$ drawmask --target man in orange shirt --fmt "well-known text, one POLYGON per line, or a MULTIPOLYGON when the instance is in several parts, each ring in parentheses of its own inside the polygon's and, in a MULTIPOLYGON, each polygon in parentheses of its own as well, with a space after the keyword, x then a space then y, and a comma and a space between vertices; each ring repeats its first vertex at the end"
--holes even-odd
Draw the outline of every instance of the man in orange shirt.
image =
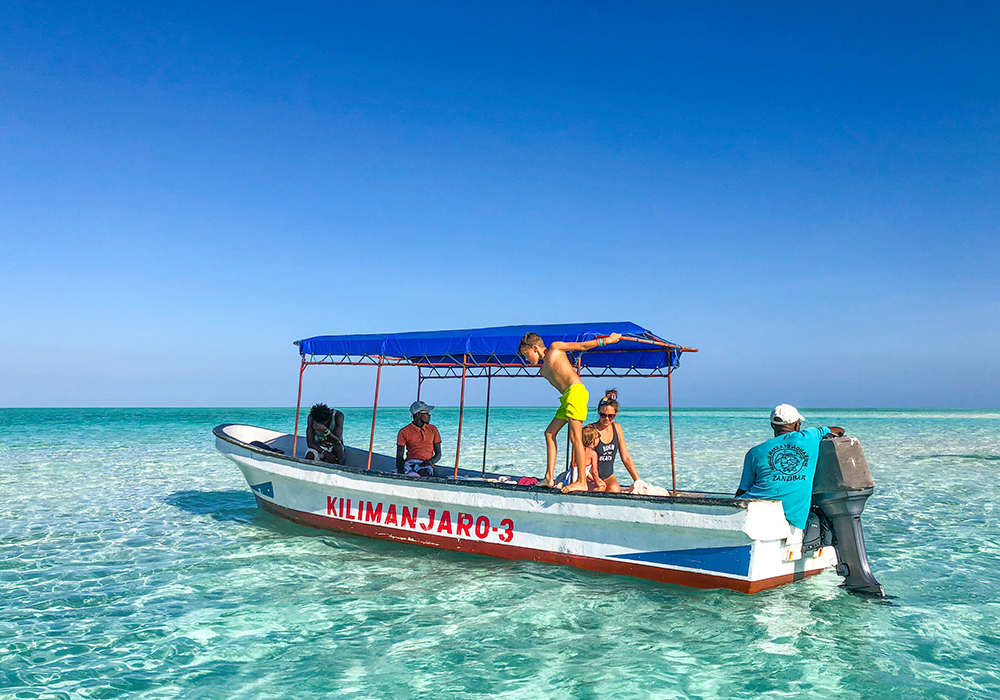
POLYGON ((410 404, 410 412, 413 420, 399 431, 397 438, 396 469, 398 473, 420 476, 433 476, 433 466, 441 459, 441 437, 436 427, 430 424, 430 411, 435 408, 419 400, 410 404))

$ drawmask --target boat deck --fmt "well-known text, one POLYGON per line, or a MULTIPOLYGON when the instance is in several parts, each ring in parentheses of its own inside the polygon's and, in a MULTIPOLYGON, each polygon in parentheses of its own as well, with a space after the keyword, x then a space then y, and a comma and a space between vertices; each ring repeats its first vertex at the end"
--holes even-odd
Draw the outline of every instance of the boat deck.
MULTIPOLYGON (((345 464, 339 465, 304 459, 307 449, 305 437, 299 436, 293 457, 293 435, 239 424, 224 424, 215 428, 213 432, 218 438, 271 460, 277 459, 313 470, 366 473, 382 478, 403 480, 411 483, 419 478, 397 473, 395 458, 379 453, 372 453, 370 470, 368 468, 368 450, 345 446, 345 464), (249 444, 256 441, 282 453, 249 444)), ((730 494, 679 490, 668 496, 602 492, 575 492, 573 496, 584 496, 601 499, 619 499, 660 502, 679 501, 692 504, 721 505, 746 508, 750 500, 733 498, 730 494)), ((552 493, 553 489, 535 485, 520 485, 515 481, 524 475, 476 471, 459 468, 458 480, 462 485, 495 489, 552 493)), ((419 481, 431 483, 455 483, 455 468, 436 466, 434 477, 420 477, 419 481)))

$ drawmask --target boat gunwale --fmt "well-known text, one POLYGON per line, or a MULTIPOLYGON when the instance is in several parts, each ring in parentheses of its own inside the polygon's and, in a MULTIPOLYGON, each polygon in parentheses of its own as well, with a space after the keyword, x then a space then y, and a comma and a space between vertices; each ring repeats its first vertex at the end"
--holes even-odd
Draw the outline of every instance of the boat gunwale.
MULTIPOLYGON (((403 480, 408 483, 414 483, 413 477, 398 473, 373 470, 345 465, 322 463, 292 456, 257 447, 241 441, 225 433, 225 429, 232 426, 258 427, 240 423, 224 423, 213 428, 213 434, 219 439, 265 457, 295 464, 380 478, 403 480)), ((751 502, 764 499, 751 499, 722 496, 657 496, 623 493, 579 491, 570 494, 559 494, 592 498, 621 499, 631 503, 638 502, 723 506, 746 509, 751 502)), ((458 482, 453 478, 433 477, 421 477, 420 483, 431 483, 534 493, 554 494, 555 489, 534 485, 524 485, 473 479, 458 482)))

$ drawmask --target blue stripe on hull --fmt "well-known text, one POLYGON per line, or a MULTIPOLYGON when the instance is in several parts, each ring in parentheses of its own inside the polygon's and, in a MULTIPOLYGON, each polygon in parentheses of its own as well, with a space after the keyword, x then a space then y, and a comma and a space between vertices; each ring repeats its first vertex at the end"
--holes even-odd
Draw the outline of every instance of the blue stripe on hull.
POLYGON ((274 495, 272 482, 266 482, 256 485, 250 485, 251 490, 255 492, 273 499, 274 495))
POLYGON ((751 545, 732 547, 700 548, 681 550, 636 553, 612 555, 612 558, 654 563, 670 566, 678 566, 693 569, 742 576, 749 576, 751 545))

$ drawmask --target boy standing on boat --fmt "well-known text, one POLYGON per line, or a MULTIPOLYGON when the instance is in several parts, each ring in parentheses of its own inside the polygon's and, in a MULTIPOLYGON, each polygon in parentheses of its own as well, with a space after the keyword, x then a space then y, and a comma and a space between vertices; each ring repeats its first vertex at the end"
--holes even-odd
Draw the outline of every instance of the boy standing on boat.
MULTIPOLYGON (((552 488, 557 452, 556 437, 563 426, 568 423, 574 462, 579 465, 586 463, 582 435, 583 422, 587 419, 587 408, 589 394, 568 356, 567 352, 582 352, 600 346, 616 343, 621 339, 620 333, 613 333, 606 337, 583 342, 569 342, 555 341, 547 348, 539 335, 529 332, 520 340, 518 353, 523 356, 527 363, 533 365, 542 364, 540 374, 561 393, 560 406, 545 432, 547 452, 547 470, 542 485, 552 488)), ((586 469, 579 469, 576 480, 562 488, 563 492, 587 491, 586 469)))
POLYGON ((787 404, 780 404, 771 411, 770 424, 774 432, 773 438, 751 449, 746 455, 741 481, 735 497, 757 498, 781 501, 787 522, 799 529, 804 529, 808 518, 812 496, 813 483, 818 461, 820 441, 828 435, 844 436, 844 429, 838 427, 801 429, 803 418, 796 408, 787 404))

